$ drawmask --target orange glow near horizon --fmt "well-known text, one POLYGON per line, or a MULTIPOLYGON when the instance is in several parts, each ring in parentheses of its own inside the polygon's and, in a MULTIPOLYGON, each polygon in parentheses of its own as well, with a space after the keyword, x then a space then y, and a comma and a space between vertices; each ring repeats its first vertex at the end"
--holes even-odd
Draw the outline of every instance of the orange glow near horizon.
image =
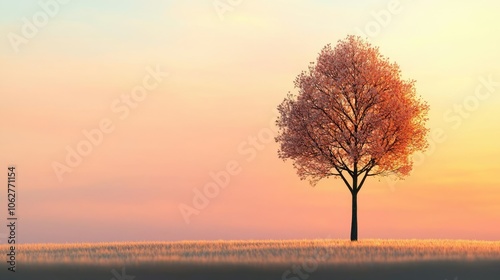
MULTIPOLYGON (((16 52, 8 39, 0 43, 1 132, 0 152, 4 168, 11 164, 18 169, 20 233, 18 241, 26 243, 167 240, 348 238, 351 218, 350 193, 340 179, 325 179, 313 188, 305 181, 300 181, 290 161, 284 162, 277 157, 277 145, 274 141, 276 107, 293 87, 294 78, 314 60, 321 48, 376 22, 374 15, 387 8, 385 1, 364 1, 354 4, 305 1, 260 1, 245 1, 220 17, 210 2, 194 6, 190 1, 163 1, 124 3, 73 2, 68 4, 16 52), (210 183, 220 186, 207 199, 207 206, 190 216, 188 225, 179 210, 180 204, 193 206, 193 199, 210 183), (66 166, 58 178, 53 162, 66 166), (106 132, 99 126, 104 119, 113 128, 106 132), (73 155, 79 148, 85 155, 73 155)), ((498 144, 500 93, 499 48, 499 3, 491 0, 462 4, 447 0, 440 3, 401 1, 401 11, 392 14, 387 25, 368 39, 382 54, 400 65, 403 77, 416 80, 417 93, 429 103, 430 148, 426 153, 416 155, 413 171, 404 181, 370 177, 359 194, 359 238, 433 238, 499 240, 500 186, 498 176, 500 152, 498 144)), ((0 11, 0 34, 21 33, 23 17, 31 18, 40 8, 35 0, 30 4, 14 4, 0 11)))

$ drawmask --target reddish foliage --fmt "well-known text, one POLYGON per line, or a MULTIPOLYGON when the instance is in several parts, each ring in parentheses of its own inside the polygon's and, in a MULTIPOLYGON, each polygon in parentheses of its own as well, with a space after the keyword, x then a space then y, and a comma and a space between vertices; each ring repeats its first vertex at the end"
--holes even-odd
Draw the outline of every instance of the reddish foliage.
POLYGON ((412 168, 411 156, 414 152, 425 149, 427 145, 426 136, 428 129, 424 126, 427 120, 428 104, 416 96, 415 81, 402 80, 399 66, 380 54, 378 48, 372 46, 358 37, 349 36, 333 49, 328 45, 320 52, 317 62, 310 65, 309 71, 301 73, 294 82, 299 94, 289 94, 278 108, 280 115, 276 123, 280 129, 276 141, 280 143, 279 157, 283 159, 291 159, 301 179, 310 179, 312 184, 325 177, 340 176, 351 190, 358 192, 367 176, 394 174, 402 177, 408 175, 412 168), (352 185, 346 181, 346 173, 354 180, 352 185), (362 180, 358 183, 357 178, 361 175, 362 180))

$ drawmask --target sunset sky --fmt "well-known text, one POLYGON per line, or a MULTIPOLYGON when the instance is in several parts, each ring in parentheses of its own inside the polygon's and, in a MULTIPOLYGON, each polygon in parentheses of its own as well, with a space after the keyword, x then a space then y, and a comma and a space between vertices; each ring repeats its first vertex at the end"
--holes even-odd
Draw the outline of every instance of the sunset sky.
MULTIPOLYGON (((244 0, 233 6, 227 0, 147 1, 115 0, 69 1, 41 0, 51 5, 43 7, 36 1, 3 1, 0 5, 0 129, 1 181, 6 182, 7 166, 16 165, 18 172, 19 241, 24 243, 219 239, 349 238, 351 216, 350 193, 341 180, 327 179, 313 187, 298 178, 290 161, 284 162, 277 157, 278 145, 272 140, 277 106, 293 87, 294 78, 317 58, 318 52, 328 43, 334 45, 349 34, 360 35, 379 47, 381 53, 399 64, 404 78, 416 80, 417 91, 429 104, 430 148, 426 154, 417 156, 414 170, 406 180, 395 182, 386 178, 369 178, 359 195, 359 238, 437 238, 498 240, 500 236, 500 149, 498 140, 500 128, 500 2, 491 0, 461 1, 368 1, 244 0), (187 225, 179 209, 180 205, 192 205, 195 192, 214 182, 213 175, 226 169, 235 171, 226 187, 209 199, 208 206, 190 217, 187 225), (88 154, 68 165, 67 155, 78 148, 88 154), (86 140, 88 134, 95 135, 94 144, 86 140)), ((0 219, 5 222, 6 191, 3 187, 0 196, 0 219)), ((7 230, 1 226, 0 239, 7 230)))

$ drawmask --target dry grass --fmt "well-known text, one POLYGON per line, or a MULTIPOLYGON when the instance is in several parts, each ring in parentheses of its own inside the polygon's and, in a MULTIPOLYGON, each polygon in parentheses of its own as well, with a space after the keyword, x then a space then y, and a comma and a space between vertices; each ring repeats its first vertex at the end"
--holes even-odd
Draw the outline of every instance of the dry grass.
MULTIPOLYGON (((313 261, 319 264, 368 263, 395 263, 421 261, 446 261, 450 260, 465 261, 500 260, 500 242, 443 240, 364 240, 353 243, 342 240, 293 240, 287 241, 270 240, 266 241, 204 241, 158 242, 111 243, 46 244, 26 244, 17 246, 17 262, 24 264, 63 264, 134 265, 162 263, 197 264, 245 264, 268 265, 272 264, 285 265, 292 263, 300 263, 306 261, 313 261)), ((0 254, 5 256, 8 246, 0 244, 0 254)))

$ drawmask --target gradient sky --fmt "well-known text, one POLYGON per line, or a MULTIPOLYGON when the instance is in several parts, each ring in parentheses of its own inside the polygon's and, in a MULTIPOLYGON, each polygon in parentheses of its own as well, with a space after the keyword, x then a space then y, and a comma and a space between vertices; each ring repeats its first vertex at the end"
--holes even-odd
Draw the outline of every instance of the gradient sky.
MULTIPOLYGON (((74 0, 59 6, 58 10, 36 34, 19 45, 17 53, 11 44, 12 34, 22 35, 24 19, 43 18, 43 10, 35 0, 0 2, 0 95, 0 149, 2 169, 13 163, 18 169, 19 242, 56 242, 224 239, 349 238, 350 225, 350 193, 340 180, 328 179, 313 187, 297 178, 291 163, 278 160, 276 143, 268 141, 277 106, 293 87, 293 79, 314 60, 323 46, 365 29, 364 34, 386 56, 400 64, 404 78, 417 79, 417 91, 430 105, 431 147, 425 155, 419 155, 413 173, 404 181, 370 178, 359 195, 359 238, 448 238, 498 240, 500 235, 500 193, 498 132, 500 128, 500 25, 498 1, 401 1, 396 13, 387 18, 389 1, 349 1, 261 0, 243 1, 220 15, 214 6, 214 1, 226 5, 226 0, 148 1, 90 1, 74 0), (209 173, 224 170, 229 162, 236 162, 241 170, 187 225, 179 211, 179 204, 192 204, 194 191, 214 181, 209 173), (54 161, 64 164, 68 146, 74 150, 85 137, 81 130, 95 130, 103 119, 111 121, 115 130, 104 135, 102 143, 93 146, 89 154, 59 181, 53 168, 54 161), (121 96, 128 96, 148 75, 148 66, 170 74, 126 115, 116 112, 121 96), (492 80, 488 89, 481 80, 492 80)), ((0 207, 6 208, 4 191, 0 195, 0 207)), ((5 211, 0 210, 0 219, 5 220, 5 211)), ((6 169, 0 177, 6 182, 6 169)))

